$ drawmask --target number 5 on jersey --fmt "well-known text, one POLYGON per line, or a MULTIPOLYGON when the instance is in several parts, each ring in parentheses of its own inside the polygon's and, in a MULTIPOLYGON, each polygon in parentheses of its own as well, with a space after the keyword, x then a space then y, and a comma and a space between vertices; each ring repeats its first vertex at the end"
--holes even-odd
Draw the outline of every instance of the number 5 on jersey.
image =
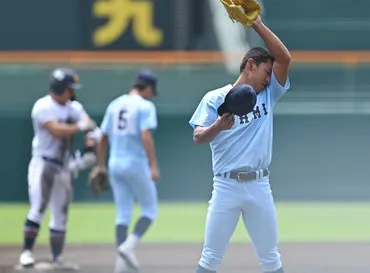
POLYGON ((116 113, 116 118, 115 116, 116 122, 115 129, 117 134, 125 135, 127 134, 131 135, 137 133, 137 123, 136 119, 137 113, 136 109, 128 106, 127 106, 120 108, 116 113))
POLYGON ((118 120, 118 130, 122 130, 126 129, 127 125, 127 119, 125 115, 126 115, 127 111, 125 108, 124 108, 119 111, 118 120))

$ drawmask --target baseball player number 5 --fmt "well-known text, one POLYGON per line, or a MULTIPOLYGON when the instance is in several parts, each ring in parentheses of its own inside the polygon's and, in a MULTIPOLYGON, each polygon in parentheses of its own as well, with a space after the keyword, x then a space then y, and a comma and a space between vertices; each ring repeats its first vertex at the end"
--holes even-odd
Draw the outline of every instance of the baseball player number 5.
POLYGON ((115 269, 114 273, 127 272, 124 270, 139 270, 139 263, 134 250, 157 216, 157 190, 151 174, 152 168, 157 168, 157 161, 155 155, 154 142, 152 138, 152 133, 157 127, 156 107, 150 100, 156 93, 156 78, 150 71, 143 71, 138 75, 132 88, 128 94, 121 95, 112 101, 108 106, 101 125, 103 135, 98 146, 98 160, 100 169, 105 169, 105 159, 108 143, 110 147, 108 166, 109 178, 117 210, 116 221, 116 241, 117 253, 115 269), (128 229, 131 223, 131 218, 135 201, 141 205, 141 214, 135 225, 133 232, 128 235, 128 229))

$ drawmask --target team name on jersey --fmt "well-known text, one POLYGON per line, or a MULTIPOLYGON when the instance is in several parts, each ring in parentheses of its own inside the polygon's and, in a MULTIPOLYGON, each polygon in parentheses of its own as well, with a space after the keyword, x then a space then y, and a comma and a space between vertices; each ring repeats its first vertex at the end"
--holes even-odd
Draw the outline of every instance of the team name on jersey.
MULTIPOLYGON (((269 114, 268 110, 265 103, 262 103, 261 106, 256 106, 254 110, 252 111, 253 117, 254 120, 258 119, 262 117, 262 115, 265 116, 269 114), (261 112, 262 109, 262 114, 261 112)), ((239 116, 240 125, 241 124, 246 124, 250 122, 248 115, 242 115, 244 116, 239 116)))

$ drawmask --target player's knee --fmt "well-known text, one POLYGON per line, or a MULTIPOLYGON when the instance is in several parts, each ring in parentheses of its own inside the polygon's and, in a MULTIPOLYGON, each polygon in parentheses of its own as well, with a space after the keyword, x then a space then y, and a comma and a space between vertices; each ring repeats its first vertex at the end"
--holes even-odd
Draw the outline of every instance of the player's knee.
POLYGON ((205 248, 202 253, 201 259, 199 263, 199 265, 208 270, 213 271, 217 271, 222 263, 223 257, 221 254, 211 249, 207 248, 205 248))
POLYGON ((53 217, 50 221, 49 225, 50 229, 55 230, 61 231, 65 231, 66 229, 66 216, 64 215, 57 218, 53 217))
POLYGON ((40 209, 35 207, 31 207, 28 213, 27 218, 33 222, 37 223, 41 223, 44 217, 44 211, 40 211, 40 209))
POLYGON ((157 218, 158 214, 158 206, 155 204, 148 206, 143 206, 142 211, 142 216, 145 217, 146 217, 153 221, 157 218))
POLYGON ((64 222, 60 221, 51 221, 49 225, 49 227, 51 230, 66 231, 66 224, 64 222))
POLYGON ((119 225, 123 225, 127 226, 130 225, 130 222, 132 215, 131 211, 118 208, 116 216, 116 224, 119 225))

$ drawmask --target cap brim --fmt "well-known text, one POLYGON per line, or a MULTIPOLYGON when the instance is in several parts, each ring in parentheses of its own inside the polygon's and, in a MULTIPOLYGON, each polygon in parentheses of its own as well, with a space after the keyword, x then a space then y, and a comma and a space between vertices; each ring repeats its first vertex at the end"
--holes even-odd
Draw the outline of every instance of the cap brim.
POLYGON ((224 103, 220 105, 217 111, 219 115, 220 116, 221 116, 226 113, 231 113, 231 110, 230 112, 226 106, 226 104, 224 101, 224 103))

